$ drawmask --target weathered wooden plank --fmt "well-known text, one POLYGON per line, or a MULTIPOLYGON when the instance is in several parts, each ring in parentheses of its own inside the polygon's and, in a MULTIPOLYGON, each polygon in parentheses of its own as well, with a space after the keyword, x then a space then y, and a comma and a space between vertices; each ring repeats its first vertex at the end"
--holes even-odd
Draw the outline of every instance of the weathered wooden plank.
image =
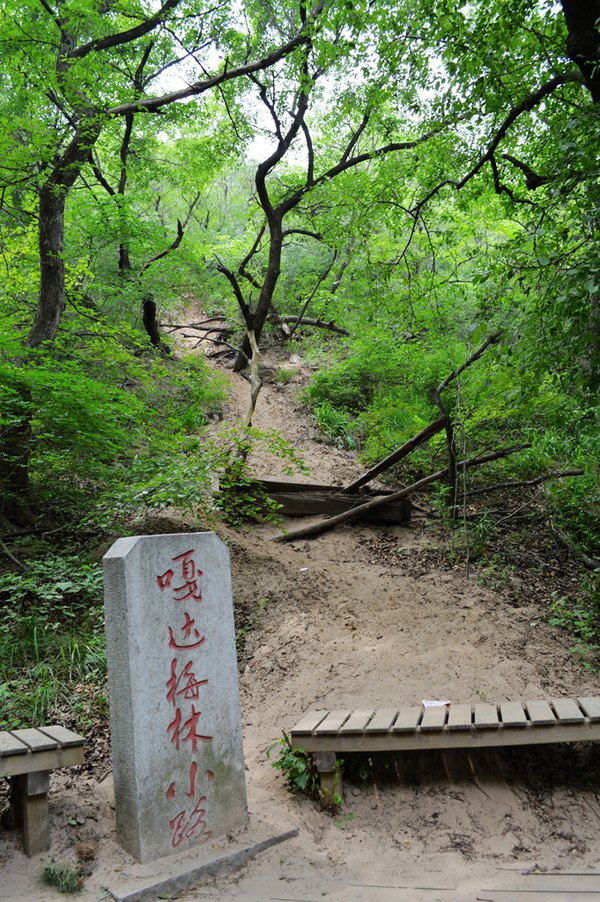
POLYGON ((398 712, 398 708, 380 708, 382 709, 377 709, 372 719, 366 727, 365 730, 366 733, 379 732, 385 732, 389 731, 396 718, 398 712))
POLYGON ((84 760, 84 749, 82 745, 68 747, 57 747, 35 752, 30 751, 26 754, 9 755, 0 757, 0 777, 16 776, 36 771, 53 770, 57 768, 82 764, 84 760))
POLYGON ((528 717, 521 702, 504 702, 500 704, 500 715, 502 723, 504 727, 527 727, 529 723, 528 717))
POLYGON ((469 749, 533 745, 541 744, 600 740, 600 724, 587 721, 582 724, 568 724, 542 728, 504 727, 500 729, 443 730, 429 731, 416 730, 398 731, 394 728, 386 733, 335 734, 319 736, 315 735, 292 737, 293 748, 302 748, 309 752, 321 750, 340 753, 353 752, 401 751, 462 748, 469 749))
POLYGON ((449 730, 459 730, 470 729, 472 725, 472 706, 469 704, 452 704, 449 710, 447 725, 449 730))
POLYGON ((362 710, 353 711, 351 715, 345 723, 340 728, 340 733, 356 733, 363 732, 369 722, 373 713, 373 709, 366 710, 362 710))
POLYGON ((405 707, 400 710, 392 728, 393 732, 413 732, 420 722, 423 712, 423 707, 405 707))
POLYGON ((311 733, 323 720, 327 715, 329 711, 321 710, 308 712, 290 731, 292 735, 297 734, 302 734, 311 733))
POLYGON ((28 746, 17 738, 12 734, 8 732, 0 732, 0 757, 16 755, 27 754, 29 750, 28 746))
POLYGON ((536 727, 543 726, 552 726, 556 724, 556 718, 548 702, 544 700, 527 701, 525 704, 531 724, 536 727))
POLYGON ((585 716, 574 699, 550 699, 550 703, 559 721, 563 724, 576 723, 580 723, 585 720, 585 716))
POLYGON ((13 736, 27 745, 32 752, 48 750, 49 749, 56 749, 59 745, 58 741, 48 736, 36 729, 30 728, 11 731, 13 736))
POLYGON ((341 727, 349 717, 351 713, 351 711, 347 709, 345 710, 340 710, 330 711, 322 722, 315 728, 314 733, 318 735, 325 733, 337 733, 341 727))
MULTIPOLYGON (((344 494, 339 487, 333 486, 287 483, 264 480, 254 480, 263 488, 267 495, 281 505, 281 513, 291 516, 335 515, 346 511, 368 500, 389 493, 385 492, 353 494, 344 494)), ((360 515, 361 519, 371 522, 400 525, 409 524, 411 515, 411 503, 408 497, 389 504, 386 504, 360 515)))
POLYGON ((587 717, 589 718, 591 722, 595 722, 600 721, 600 698, 596 697, 587 697, 583 698, 578 698, 577 701, 587 717))
POLYGON ((448 715, 448 710, 446 706, 442 706, 436 707, 425 708, 422 719, 421 718, 420 729, 423 731, 433 731, 443 729, 448 715))
POLYGON ((497 707, 496 705, 484 703, 474 705, 474 723, 475 727, 485 729, 494 728, 498 728, 500 724, 497 707))
POLYGON ((69 747, 81 745, 85 742, 85 738, 78 734, 59 725, 52 725, 45 727, 40 727, 38 732, 41 732, 57 742, 63 747, 69 747))

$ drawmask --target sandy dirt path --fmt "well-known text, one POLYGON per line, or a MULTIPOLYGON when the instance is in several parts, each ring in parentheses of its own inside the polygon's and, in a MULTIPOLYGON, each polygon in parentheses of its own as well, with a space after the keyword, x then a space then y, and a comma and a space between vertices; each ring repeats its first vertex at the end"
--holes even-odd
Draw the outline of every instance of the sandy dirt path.
MULTIPOLYGON (((583 670, 569 651, 569 637, 544 622, 544 598, 526 594, 517 605, 444 562, 443 541, 429 521, 417 516, 409 528, 348 525, 314 540, 285 545, 272 543, 273 526, 248 524, 241 531, 223 530, 231 546, 236 606, 254 613, 253 628, 245 638, 240 680, 251 829, 275 832, 297 826, 299 836, 263 854, 236 875, 206 884, 179 897, 188 900, 302 900, 386 902, 399 899, 510 899, 506 891, 523 883, 525 871, 559 871, 570 881, 600 891, 600 877, 567 877, 571 873, 600 873, 599 800, 597 794, 600 762, 594 747, 544 747, 451 757, 432 754, 419 762, 409 759, 404 772, 375 769, 365 781, 346 782, 343 808, 333 817, 308 798, 290 795, 266 757, 266 749, 308 709, 417 704, 424 698, 471 702, 600 694, 600 678, 583 670)), ((91 775, 63 777, 52 800, 52 855, 69 858, 78 842, 90 842, 97 850, 81 898, 97 899, 132 867, 132 859, 117 846, 114 836, 110 773, 98 767, 91 775), (82 822, 65 829, 69 817, 82 822)), ((278 428, 303 454, 313 481, 342 484, 362 470, 350 453, 319 444, 312 421, 295 400, 307 369, 279 359, 296 374, 289 383, 265 385, 254 424, 261 429, 278 428)), ((6 900, 63 898, 34 882, 42 860, 26 860, 15 834, 0 834, 5 848, 0 857, 6 900)), ((247 401, 248 384, 232 375, 228 418, 239 415, 247 401)), ((271 461, 259 458, 252 463, 258 476, 281 476, 271 461)))

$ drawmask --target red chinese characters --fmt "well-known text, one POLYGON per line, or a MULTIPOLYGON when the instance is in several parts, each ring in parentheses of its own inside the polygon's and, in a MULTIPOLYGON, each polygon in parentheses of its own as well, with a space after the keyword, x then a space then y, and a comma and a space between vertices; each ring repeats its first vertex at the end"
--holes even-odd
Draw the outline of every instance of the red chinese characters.
POLYGON ((175 656, 171 658, 170 673, 165 682, 167 701, 174 711, 170 720, 165 726, 170 742, 180 761, 182 752, 190 752, 188 775, 184 780, 170 782, 165 792, 166 801, 176 803, 180 810, 168 819, 172 845, 174 849, 184 842, 210 835, 207 825, 208 798, 207 791, 202 789, 203 783, 214 779, 214 773, 201 765, 202 748, 211 743, 212 739, 201 726, 203 694, 207 691, 209 680, 197 677, 197 659, 191 654, 204 645, 206 638, 200 624, 200 609, 195 606, 203 601, 200 583, 203 574, 196 564, 193 550, 188 550, 172 559, 169 568, 156 577, 158 588, 172 604, 173 622, 168 624, 165 640, 175 656))

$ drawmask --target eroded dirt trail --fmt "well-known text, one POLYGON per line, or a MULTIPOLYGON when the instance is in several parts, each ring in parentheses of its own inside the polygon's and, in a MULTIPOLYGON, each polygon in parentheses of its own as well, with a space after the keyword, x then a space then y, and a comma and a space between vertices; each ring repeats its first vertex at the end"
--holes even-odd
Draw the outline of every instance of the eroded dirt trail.
MULTIPOLYGON (((600 803, 573 775, 591 755, 568 747, 473 755, 470 760, 430 755, 421 774, 411 761, 405 780, 383 774, 346 787, 344 809, 333 819, 307 799, 290 796, 266 758, 265 749, 309 709, 417 704, 426 697, 461 701, 491 701, 598 693, 598 680, 582 670, 568 650, 568 638, 542 621, 540 599, 531 596, 515 608, 459 570, 446 567, 435 530, 417 516, 409 529, 349 525, 314 540, 285 545, 271 543, 272 527, 250 526, 236 537, 233 553, 237 602, 245 606, 258 603, 257 626, 247 638, 241 682, 250 809, 254 817, 283 829, 298 825, 300 836, 252 863, 238 880, 220 882, 213 892, 218 899, 377 899, 418 898, 417 886, 453 887, 469 899, 496 867, 518 873, 528 867, 594 869, 600 856, 597 832, 600 803), (398 886, 414 888, 399 896, 398 886)), ((304 455, 312 481, 343 484, 362 471, 350 453, 318 444, 310 418, 296 405, 297 384, 264 386, 254 423, 260 428, 278 428, 304 455)), ((232 408, 243 409, 249 386, 238 378, 232 387, 232 408)), ((252 463, 257 476, 276 476, 270 463, 258 458, 252 463)))
MULTIPOLYGON (((366 781, 347 782, 343 809, 333 818, 308 798, 291 796, 266 757, 266 749, 308 709, 418 704, 427 697, 469 702, 600 694, 600 680, 582 670, 568 650, 569 638, 543 621, 542 599, 527 595, 517 606, 448 565, 434 527, 416 516, 410 528, 348 525, 316 539, 289 545, 274 544, 272 526, 251 524, 240 531, 223 530, 231 548, 236 605, 250 629, 245 637, 240 680, 251 826, 257 833, 299 828, 299 836, 263 854, 238 874, 184 894, 185 900, 321 900, 387 902, 394 900, 503 898, 490 890, 512 885, 529 868, 600 872, 599 801, 595 792, 600 766, 594 750, 560 747, 443 758, 436 754, 381 772, 376 765, 366 781)), ((65 780, 52 806, 53 854, 62 859, 82 840, 97 844, 97 867, 86 881, 82 897, 91 900, 129 871, 133 861, 115 844, 110 775, 98 783, 99 767, 93 775, 65 780), (83 824, 65 838, 64 822, 78 816, 83 824)), ((297 406, 297 391, 307 372, 296 362, 292 382, 264 385, 254 423, 261 429, 278 428, 305 456, 312 481, 343 484, 362 471, 350 453, 318 444, 310 417, 297 406)), ((16 837, 9 855, 9 899, 57 899, 56 894, 38 888, 33 867, 18 850, 16 837)), ((247 403, 248 385, 240 377, 231 376, 231 397, 227 419, 240 415, 247 403)), ((256 475, 278 478, 284 471, 261 455, 251 462, 256 475)), ((160 875, 160 861, 151 866, 160 875)))

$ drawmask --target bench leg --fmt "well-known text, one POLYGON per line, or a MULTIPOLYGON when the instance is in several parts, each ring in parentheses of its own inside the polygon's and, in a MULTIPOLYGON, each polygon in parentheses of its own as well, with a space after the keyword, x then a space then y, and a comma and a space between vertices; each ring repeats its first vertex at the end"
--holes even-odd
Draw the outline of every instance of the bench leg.
POLYGON ((48 810, 49 770, 11 777, 11 803, 15 826, 23 826, 25 852, 29 858, 49 848, 50 844, 48 810))
POLYGON ((342 785, 341 774, 337 765, 335 752, 316 752, 314 757, 317 770, 319 774, 320 782, 321 803, 324 807, 333 808, 340 803, 342 792, 342 785))

